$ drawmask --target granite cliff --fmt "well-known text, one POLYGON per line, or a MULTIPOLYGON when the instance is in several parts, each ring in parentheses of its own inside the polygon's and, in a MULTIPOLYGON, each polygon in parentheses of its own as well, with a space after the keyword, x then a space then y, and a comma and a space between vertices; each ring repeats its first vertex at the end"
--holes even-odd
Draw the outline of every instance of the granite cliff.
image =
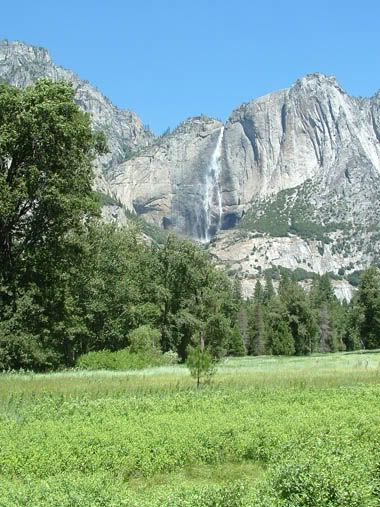
MULTIPOLYGON (((323 203, 320 193, 329 194, 333 191, 344 195, 347 202, 358 193, 363 194, 360 205, 365 207, 365 185, 367 193, 376 186, 380 171, 379 119, 379 94, 371 99, 352 98, 343 91, 334 79, 316 73, 301 79, 288 89, 265 96, 242 105, 233 112, 223 128, 221 123, 205 117, 192 118, 182 123, 176 130, 119 167, 119 174, 111 181, 118 196, 125 205, 145 214, 147 219, 164 226, 169 223, 179 232, 201 239, 205 236, 203 229, 189 226, 196 223, 202 198, 199 194, 206 191, 214 154, 218 150, 217 179, 213 180, 212 198, 213 232, 218 228, 229 229, 237 224, 253 203, 286 189, 298 187, 309 181, 314 182, 316 206, 320 207, 323 203), (186 205, 180 209, 174 196, 179 188, 186 205)), ((206 198, 204 214, 207 215, 206 198)), ((350 212, 344 218, 350 220, 350 212)))

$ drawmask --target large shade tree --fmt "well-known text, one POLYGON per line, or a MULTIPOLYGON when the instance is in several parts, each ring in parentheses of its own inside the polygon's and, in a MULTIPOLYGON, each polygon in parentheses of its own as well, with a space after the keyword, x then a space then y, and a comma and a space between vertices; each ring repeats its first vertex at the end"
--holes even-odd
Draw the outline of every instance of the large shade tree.
POLYGON ((74 101, 74 91, 68 83, 43 80, 23 90, 4 84, 0 84, 0 320, 1 324, 0 337, 4 342, 8 335, 13 341, 8 347, 20 350, 20 340, 30 349, 37 336, 40 344, 49 337, 40 328, 52 330, 54 321, 64 325, 67 311, 66 287, 71 265, 80 260, 80 245, 74 236, 84 228, 89 220, 98 210, 91 188, 93 182, 92 161, 95 155, 105 151, 104 136, 93 134, 89 116, 80 110, 74 101))
POLYGON ((81 111, 74 101, 74 93, 71 85, 61 82, 55 84, 45 79, 23 90, 4 84, 0 85, 0 239, 1 275, 5 283, 11 279, 15 263, 30 256, 30 252, 45 247, 49 249, 69 231, 80 226, 94 210, 94 203, 91 188, 93 178, 91 162, 95 153, 104 150, 104 138, 94 135, 91 129, 89 116, 81 111))

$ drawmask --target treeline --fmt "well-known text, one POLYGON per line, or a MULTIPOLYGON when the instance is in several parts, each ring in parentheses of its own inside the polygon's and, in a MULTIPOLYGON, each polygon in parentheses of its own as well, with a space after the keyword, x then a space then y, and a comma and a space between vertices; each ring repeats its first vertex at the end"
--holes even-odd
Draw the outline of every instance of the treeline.
POLYGON ((74 365, 77 357, 90 351, 105 350, 116 351, 131 346, 136 329, 141 341, 151 342, 155 349, 164 352, 172 350, 184 360, 189 343, 198 343, 200 335, 215 358, 230 352, 235 353, 235 341, 242 346, 242 339, 237 326, 237 318, 240 302, 239 293, 227 277, 213 266, 206 252, 193 244, 170 236, 163 245, 148 244, 143 242, 140 231, 133 227, 122 229, 95 221, 82 232, 71 237, 71 260, 66 258, 64 263, 44 264, 36 282, 26 284, 17 279, 16 297, 1 309, 0 334, 0 369, 23 368, 41 370, 74 365))
POLYGON ((249 354, 299 355, 317 352, 331 352, 349 350, 380 348, 380 273, 376 267, 370 267, 361 276, 359 286, 350 303, 339 301, 335 295, 329 275, 315 276, 310 291, 306 292, 298 282, 285 274, 281 277, 277 292, 274 289, 271 278, 267 277, 263 283, 259 280, 256 285, 253 299, 243 303, 240 313, 240 324, 245 336, 246 347, 249 354))

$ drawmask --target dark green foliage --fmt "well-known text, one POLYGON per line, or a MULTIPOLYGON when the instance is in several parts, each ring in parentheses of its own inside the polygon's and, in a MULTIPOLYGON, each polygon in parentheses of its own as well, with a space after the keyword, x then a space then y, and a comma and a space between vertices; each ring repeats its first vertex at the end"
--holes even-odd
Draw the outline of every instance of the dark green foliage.
POLYGON ((345 228, 345 224, 333 223, 327 225, 323 225, 310 220, 304 220, 299 217, 295 217, 293 214, 293 220, 289 228, 289 232, 297 235, 305 239, 312 239, 321 241, 323 243, 328 243, 330 242, 328 234, 337 230, 345 228))
POLYGON ((305 292, 299 284, 295 281, 283 276, 280 282, 279 291, 279 295, 286 308, 287 318, 287 323, 291 332, 294 342, 295 352, 299 355, 311 353, 316 350, 317 332, 318 330, 314 313, 311 308, 305 292))
POLYGON ((258 279, 255 286, 253 300, 254 298, 255 303, 262 303, 264 299, 264 293, 260 279, 258 279))
POLYGON ((17 329, 13 330, 11 324, 8 329, 5 324, 0 331, 0 370, 14 370, 19 369, 30 370, 37 368, 41 370, 45 369, 49 366, 54 366, 54 357, 49 357, 49 351, 43 349, 39 342, 38 336, 23 333, 17 329))
POLYGON ((78 245, 77 254, 68 270, 60 275, 60 284, 54 287, 34 286, 34 290, 17 299, 16 312, 9 311, 0 323, 2 350, 0 356, 1 368, 23 368, 44 369, 62 365, 72 365, 78 356, 87 352, 106 349, 115 351, 132 344, 132 348, 155 348, 178 351, 183 359, 192 335, 199 330, 206 330, 207 338, 215 356, 219 357, 227 351, 234 326, 239 306, 233 286, 222 273, 216 271, 206 254, 194 245, 171 238, 163 248, 148 245, 142 242, 139 231, 131 226, 125 230, 95 222, 87 231, 73 237, 72 241, 78 245), (55 314, 55 321, 46 318, 47 309, 40 305, 42 290, 49 308, 59 307, 61 311, 55 314), (167 261, 170 252, 170 278, 167 261))
POLYGON ((0 321, 0 370, 21 368, 26 369, 32 369, 36 366, 39 370, 54 367, 59 361, 57 356, 46 343, 47 333, 38 333, 39 326, 43 325, 43 316, 41 306, 34 302, 33 291, 19 295, 16 305, 3 307, 2 318, 0 321))
POLYGON ((273 298, 270 303, 267 310, 267 323, 265 331, 265 337, 266 347, 269 353, 275 355, 292 355, 296 352, 295 341, 288 323, 287 309, 279 298, 273 298))
POLYGON ((88 233, 80 238, 84 249, 83 264, 76 274, 72 288, 73 296, 77 303, 73 309, 78 315, 78 321, 82 322, 83 332, 76 340, 76 355, 90 351, 103 349, 116 350, 126 347, 129 343, 128 334, 134 329, 145 324, 156 326, 160 311, 160 304, 157 279, 158 275, 158 263, 150 248, 139 240, 139 231, 131 226, 126 230, 98 223, 89 229, 88 233))
POLYGON ((244 348, 247 352, 249 348, 249 317, 248 313, 250 308, 250 304, 249 300, 242 300, 240 306, 239 310, 237 314, 237 325, 242 338, 244 348))
POLYGON ((95 195, 99 201, 100 206, 121 206, 121 203, 113 197, 108 194, 106 194, 102 192, 97 191, 96 193, 95 191, 95 195))
POLYGON ((115 351, 130 345, 132 351, 151 350, 174 351, 184 358, 192 336, 197 332, 204 331, 205 341, 214 356, 219 358, 227 352, 233 334, 239 306, 233 286, 225 276, 214 268, 207 255, 195 245, 172 238, 162 247, 151 246, 141 241, 139 231, 131 226, 125 230, 97 223, 78 239, 82 245, 82 256, 72 268, 66 282, 65 305, 67 312, 67 321, 61 323, 60 341, 47 340, 58 357, 58 364, 73 364, 77 356, 93 350, 107 349, 115 351))
POLYGON ((373 266, 364 271, 360 279, 358 290, 351 303, 351 317, 349 322, 350 326, 348 334, 348 347, 352 349, 356 347, 359 343, 363 348, 372 349, 380 347, 380 274, 379 269, 373 266))
POLYGON ((344 349, 343 340, 345 321, 344 323, 345 314, 344 310, 335 295, 329 275, 320 276, 316 276, 313 281, 313 285, 310 292, 310 301, 315 311, 316 318, 319 329, 319 352, 333 352, 344 349))
POLYGON ((379 270, 374 266, 362 273, 360 285, 350 304, 345 301, 340 302, 335 295, 331 280, 335 278, 329 273, 322 276, 314 274, 311 288, 308 294, 297 282, 297 277, 288 270, 277 269, 276 273, 281 273, 277 297, 274 291, 269 271, 265 272, 266 284, 263 290, 261 282, 257 284, 253 300, 246 303, 248 319, 247 342, 248 353, 253 355, 272 354, 294 354, 301 355, 316 352, 336 352, 336 351, 380 348, 380 279, 379 270))
POLYGON ((227 353, 232 356, 244 356, 246 353, 243 338, 237 325, 235 325, 229 332, 228 344, 228 348, 227 353))
POLYGON ((273 285, 272 278, 266 274, 265 275, 265 289, 264 287, 262 302, 266 304, 270 302, 271 300, 275 295, 275 291, 273 285))
POLYGON ((286 268, 282 266, 273 266, 270 268, 266 269, 264 273, 267 280, 280 280, 282 276, 287 276, 287 277, 297 281, 301 281, 309 279, 313 279, 316 276, 314 272, 308 271, 302 268, 297 268, 293 270, 286 268))
POLYGON ((265 333, 264 308, 263 304, 259 302, 255 302, 251 308, 251 312, 249 316, 249 344, 248 351, 250 355, 260 355, 265 354, 266 350, 265 340, 266 342, 265 333))
POLYGON ((223 314, 215 314, 207 320, 204 331, 204 342, 215 359, 219 359, 226 354, 229 344, 229 339, 232 331, 230 322, 223 314))
POLYGON ((360 282, 360 277, 362 273, 361 271, 355 271, 346 276, 346 278, 352 286, 357 287, 359 287, 358 286, 360 282))
POLYGON ((21 278, 23 283, 35 281, 41 268, 35 256, 43 251, 44 260, 57 261, 65 252, 62 244, 68 231, 81 229, 86 221, 97 210, 91 189, 92 177, 91 161, 95 153, 104 151, 103 140, 93 135, 90 126, 90 118, 73 102, 74 92, 70 85, 42 80, 35 85, 23 90, 5 85, 0 85, 0 244, 2 295, 6 301, 15 296, 15 286, 21 278))
POLYGON ((320 305, 327 302, 330 303, 337 300, 332 286, 331 281, 329 276, 325 274, 326 275, 320 276, 316 276, 314 280, 313 286, 311 290, 311 298, 315 305, 320 305))
POLYGON ((358 350, 363 348, 363 343, 360 334, 360 323, 362 319, 362 309, 357 303, 357 296, 356 294, 351 302, 350 302, 347 313, 347 318, 345 331, 343 339, 345 345, 347 349, 351 351, 358 350))
POLYGON ((224 274, 214 268, 207 253, 189 241, 182 241, 173 236, 169 236, 164 246, 157 251, 160 267, 159 271, 160 275, 161 310, 159 327, 161 331, 163 350, 176 350, 182 359, 186 359, 186 350, 194 334, 203 333, 205 338, 205 343, 210 349, 215 357, 219 357, 225 353, 227 348, 230 329, 235 324, 240 304, 240 299, 233 284, 228 280, 224 274))
POLYGON ((94 155, 105 151, 104 137, 92 134, 89 116, 82 112, 74 102, 74 91, 70 85, 43 80, 23 91, 6 85, 0 85, 0 314, 2 341, 12 342, 12 360, 8 359, 8 367, 51 367, 60 362, 60 355, 65 356, 68 363, 73 361, 72 341, 75 335, 80 333, 80 325, 72 308, 74 301, 66 296, 70 286, 72 273, 81 262, 82 248, 77 239, 97 212, 97 204, 91 189, 93 175, 91 164, 94 155))

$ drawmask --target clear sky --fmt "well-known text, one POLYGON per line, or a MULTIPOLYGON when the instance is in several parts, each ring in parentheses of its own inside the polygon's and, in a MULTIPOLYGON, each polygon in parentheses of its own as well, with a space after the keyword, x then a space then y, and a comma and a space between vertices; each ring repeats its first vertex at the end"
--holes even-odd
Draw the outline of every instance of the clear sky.
POLYGON ((258 96, 289 86, 299 77, 312 72, 334 74, 347 93, 371 97, 380 87, 380 0, 218 0, 56 0, 1 1, 0 18, 0 38, 18 40, 48 48, 55 62, 76 72, 79 76, 92 82, 117 105, 137 112, 144 122, 158 133, 190 116, 204 114, 225 120, 236 106, 258 96))

